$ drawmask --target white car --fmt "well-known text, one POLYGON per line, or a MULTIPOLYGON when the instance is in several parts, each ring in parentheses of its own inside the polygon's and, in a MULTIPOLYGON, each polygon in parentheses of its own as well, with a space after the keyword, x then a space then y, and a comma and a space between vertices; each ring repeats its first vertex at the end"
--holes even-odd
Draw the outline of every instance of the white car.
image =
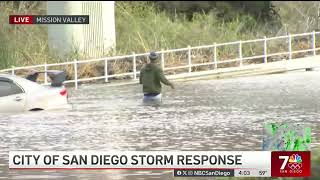
MULTIPOLYGON (((41 85, 36 82, 37 74, 29 79, 7 74, 0 74, 0 113, 7 113, 28 111, 45 110, 61 109, 70 108, 71 106, 68 102, 68 94, 67 90, 61 82, 57 84, 51 83, 51 85, 41 85)), ((50 78, 55 76, 51 74, 50 78)))

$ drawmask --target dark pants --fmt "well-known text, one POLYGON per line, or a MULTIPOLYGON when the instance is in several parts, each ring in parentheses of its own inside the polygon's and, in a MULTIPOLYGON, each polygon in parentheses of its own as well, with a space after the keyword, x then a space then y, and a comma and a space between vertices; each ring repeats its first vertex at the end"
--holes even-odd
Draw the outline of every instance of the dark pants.
POLYGON ((144 94, 143 101, 144 103, 149 104, 149 103, 154 104, 160 104, 162 101, 162 95, 157 93, 147 93, 149 94, 144 94))

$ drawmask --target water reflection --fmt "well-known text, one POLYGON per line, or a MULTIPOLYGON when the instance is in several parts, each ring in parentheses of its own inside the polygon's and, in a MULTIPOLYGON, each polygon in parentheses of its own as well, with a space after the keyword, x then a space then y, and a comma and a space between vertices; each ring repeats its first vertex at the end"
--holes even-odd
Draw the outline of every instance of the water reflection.
POLYGON ((35 171, 7 170, 8 150, 132 150, 261 150, 262 128, 264 122, 273 121, 302 122, 312 127, 313 137, 312 142, 314 147, 320 144, 320 115, 319 78, 320 72, 301 72, 286 74, 232 79, 178 83, 175 91, 164 87, 164 105, 160 107, 150 107, 142 106, 141 99, 140 86, 136 85, 117 87, 107 87, 103 85, 84 85, 77 91, 72 91, 70 100, 73 105, 73 110, 52 112, 31 112, 15 115, 0 115, 0 139, 0 177, 14 179, 131 179, 172 179, 172 173, 167 171, 55 171, 35 171))

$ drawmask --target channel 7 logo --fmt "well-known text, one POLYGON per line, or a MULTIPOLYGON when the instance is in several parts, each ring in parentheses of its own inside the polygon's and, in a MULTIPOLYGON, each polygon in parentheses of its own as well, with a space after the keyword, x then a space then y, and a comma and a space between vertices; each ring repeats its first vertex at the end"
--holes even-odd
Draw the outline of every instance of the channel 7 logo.
POLYGON ((289 168, 290 168, 292 172, 301 173, 301 169, 303 164, 302 165, 302 160, 301 156, 298 155, 300 154, 294 154, 290 156, 290 159, 289 156, 279 156, 279 159, 283 159, 284 160, 282 164, 280 169, 283 170, 284 170, 287 164, 289 168))
POLYGON ((276 152, 272 152, 271 159, 271 171, 272 177, 307 177, 311 175, 310 151, 274 151, 276 152))

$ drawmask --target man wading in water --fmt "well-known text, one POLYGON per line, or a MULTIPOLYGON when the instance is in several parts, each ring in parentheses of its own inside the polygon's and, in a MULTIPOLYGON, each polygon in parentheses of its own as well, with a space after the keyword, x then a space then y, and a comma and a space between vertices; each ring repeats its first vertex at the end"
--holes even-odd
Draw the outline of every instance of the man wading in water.
POLYGON ((143 91, 144 95, 143 102, 145 103, 152 102, 161 103, 162 100, 161 95, 161 82, 166 85, 170 86, 174 90, 174 86, 165 76, 162 69, 156 64, 157 62, 158 57, 156 53, 152 51, 149 55, 150 63, 147 64, 143 67, 142 68, 140 72, 140 79, 139 77, 140 82, 143 86, 143 91))

